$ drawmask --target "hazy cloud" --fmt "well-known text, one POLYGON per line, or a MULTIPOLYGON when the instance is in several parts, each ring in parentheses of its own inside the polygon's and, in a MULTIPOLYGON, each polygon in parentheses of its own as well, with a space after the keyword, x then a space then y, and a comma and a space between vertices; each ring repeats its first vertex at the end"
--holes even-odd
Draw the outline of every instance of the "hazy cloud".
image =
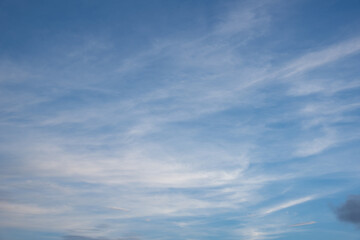
POLYGON ((337 44, 333 45, 322 50, 318 51, 311 52, 305 55, 291 63, 287 67, 288 73, 284 76, 288 77, 293 76, 291 75, 302 73, 332 62, 336 61, 340 59, 356 53, 360 50, 360 37, 354 37, 356 38, 349 39, 337 44))
POLYGON ((318 222, 312 221, 308 222, 306 222, 295 224, 289 226, 291 227, 297 227, 301 226, 310 225, 317 223, 318 222))
MULTIPOLYGON (((108 238, 98 237, 93 238, 93 237, 76 236, 74 236, 76 235, 67 235, 69 236, 65 236, 64 235, 63 240, 112 240, 108 238)), ((139 238, 138 237, 134 237, 130 236, 131 237, 127 237, 112 239, 113 240, 139 240, 139 238)))
POLYGON ((71 236, 64 236, 63 239, 66 240, 106 240, 103 238, 93 238, 89 237, 77 236, 73 236, 69 235, 71 236))
MULTIPOLYGON (((283 238, 285 234, 302 230, 295 227, 312 224, 311 219, 325 223, 327 216, 310 201, 325 201, 321 196, 334 193, 334 189, 359 188, 356 140, 359 140, 358 56, 360 49, 360 37, 324 34, 304 35, 303 15, 293 14, 292 9, 308 9, 283 1, 245 1, 198 1, 195 5, 186 1, 162 4, 161 9, 176 9, 176 14, 169 18, 154 5, 142 0, 139 8, 125 2, 113 5, 105 2, 97 5, 100 15, 112 9, 101 22, 105 25, 92 24, 92 13, 87 29, 98 25, 110 34, 76 34, 80 40, 63 36, 58 41, 52 40, 41 50, 9 52, 15 58, 0 57, 0 197, 0 227, 61 234, 62 240, 136 240, 139 233, 149 239, 206 239, 210 238, 258 240, 283 238), (194 26, 181 25, 183 17, 194 22, 194 26), (294 22, 301 23, 298 33, 294 22), (324 178, 342 180, 328 182, 324 178), (126 14, 118 13, 124 6, 126 14)), ((336 211, 340 220, 359 224, 359 214, 354 215, 359 197, 353 197, 336 211)), ((64 24, 59 18, 60 28, 55 31, 59 37, 64 24)), ((26 12, 39 11, 36 6, 32 10, 26 7, 26 12)), ((81 23, 88 18, 80 14, 81 23)), ((323 27, 324 31, 340 29, 323 27)), ((354 30, 340 22, 339 26, 354 30)), ((11 43, 12 38, 0 40, 11 43)))

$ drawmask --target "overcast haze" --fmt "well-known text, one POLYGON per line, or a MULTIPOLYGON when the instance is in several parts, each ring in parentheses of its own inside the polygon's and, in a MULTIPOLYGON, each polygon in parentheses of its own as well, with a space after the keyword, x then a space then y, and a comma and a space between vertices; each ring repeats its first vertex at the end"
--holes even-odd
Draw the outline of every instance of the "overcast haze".
POLYGON ((359 240, 360 198, 360 0, 235 1, 229 0, 158 0, 128 1, 60 0, 44 1, 0 0, 0 240, 263 240, 267 239, 290 240, 359 240))

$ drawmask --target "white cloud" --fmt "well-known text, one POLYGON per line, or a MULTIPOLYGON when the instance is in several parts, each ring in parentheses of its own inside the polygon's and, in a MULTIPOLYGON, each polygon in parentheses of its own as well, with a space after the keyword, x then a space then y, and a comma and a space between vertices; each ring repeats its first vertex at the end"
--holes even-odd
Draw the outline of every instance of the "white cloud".
POLYGON ((265 215, 269 214, 285 209, 301 204, 315 199, 318 198, 314 195, 310 195, 310 196, 303 197, 301 198, 288 201, 272 207, 264 209, 260 211, 260 214, 265 215))
POLYGON ((296 224, 290 225, 290 227, 296 227, 310 225, 318 223, 315 221, 311 221, 309 222, 298 223, 296 224))
POLYGON ((264 26, 268 24, 270 20, 270 16, 266 12, 268 5, 263 1, 261 2, 247 2, 240 4, 236 7, 231 10, 226 16, 222 18, 214 31, 216 35, 226 35, 243 34, 247 31, 251 31, 255 32, 255 28, 257 31, 264 29, 264 26))
POLYGON ((0 201, 0 212, 4 212, 12 214, 29 215, 40 215, 51 214, 60 213, 64 211, 66 209, 56 208, 49 208, 41 207, 29 204, 23 204, 7 202, 2 201, 1 203, 0 201))
POLYGON ((299 144, 297 149, 294 154, 299 157, 305 157, 313 155, 318 154, 335 145, 338 141, 333 134, 327 134, 325 136, 313 139, 310 139, 299 144))
POLYGON ((285 223, 287 221, 284 219, 276 219, 272 220, 267 220, 266 222, 260 221, 262 222, 253 223, 252 225, 241 228, 237 230, 237 233, 243 237, 250 240, 255 240, 274 239, 278 239, 281 235, 286 233, 296 231, 293 229, 291 229, 287 227, 285 223), (273 223, 268 223, 271 222, 273 223))
POLYGON ((351 82, 342 80, 337 80, 331 79, 333 80, 313 79, 309 80, 301 78, 301 79, 293 82, 293 84, 289 90, 288 93, 293 96, 304 96, 312 94, 322 94, 329 95, 337 93, 345 90, 349 90, 354 89, 360 87, 360 85, 359 81, 355 81, 351 82))
POLYGON ((314 51, 303 56, 293 61, 282 70, 285 72, 285 77, 290 77, 296 74, 304 73, 305 72, 332 62, 334 62, 343 58, 349 56, 353 54, 357 54, 360 50, 360 40, 359 36, 354 38, 350 39, 323 49, 323 50, 314 51))

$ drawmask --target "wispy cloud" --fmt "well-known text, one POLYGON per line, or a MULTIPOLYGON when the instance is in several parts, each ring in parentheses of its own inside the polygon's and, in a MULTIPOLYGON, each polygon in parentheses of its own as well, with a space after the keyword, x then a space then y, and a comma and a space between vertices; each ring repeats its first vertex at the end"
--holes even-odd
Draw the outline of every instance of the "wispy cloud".
POLYGON ((291 232, 292 231, 288 228, 282 223, 276 223, 272 224, 266 223, 262 223, 264 224, 258 224, 261 226, 253 226, 244 228, 239 230, 240 235, 246 238, 246 239, 255 240, 272 239, 276 239, 280 237, 282 235, 286 233, 291 232))
POLYGON ((358 53, 360 50, 360 40, 359 36, 351 39, 333 45, 321 50, 317 50, 307 54, 293 61, 285 67, 286 74, 283 76, 290 77, 296 74, 304 73, 305 72, 322 66, 329 63, 334 62, 350 55, 358 53))
POLYGON ((295 224, 289 226, 291 227, 296 227, 310 225, 317 223, 318 222, 312 221, 308 222, 306 222, 295 224))
POLYGON ((131 210, 123 208, 117 207, 108 207, 111 209, 119 211, 128 212, 131 210))
MULTIPOLYGON (((63 240, 110 240, 109 238, 99 237, 92 237, 78 236, 72 235, 68 235, 63 237, 63 240)), ((135 237, 129 236, 131 237, 126 237, 116 238, 116 240, 138 240, 142 238, 135 237)))
MULTIPOLYGON (((346 158, 347 164, 340 165, 338 160, 323 157, 332 149, 350 141, 358 140, 360 136, 356 135, 358 99, 353 91, 360 87, 355 74, 338 79, 330 71, 312 76, 312 71, 352 57, 360 51, 360 41, 358 37, 343 40, 327 46, 305 48, 285 57, 277 36, 272 33, 279 23, 275 12, 283 7, 281 1, 244 2, 233 5, 228 2, 228 12, 219 13, 205 31, 197 34, 184 33, 171 37, 152 37, 146 47, 126 51, 118 48, 118 38, 88 37, 80 44, 69 42, 56 51, 56 59, 25 61, 8 60, 0 62, 1 120, 0 152, 1 178, 0 194, 3 196, 0 203, 1 226, 61 232, 66 240, 120 239, 115 236, 131 236, 135 232, 142 232, 151 239, 156 239, 160 231, 184 239, 199 239, 197 234, 224 233, 248 239, 274 239, 297 230, 288 223, 305 221, 296 214, 296 206, 321 198, 318 188, 324 188, 321 177, 356 171, 356 164, 354 158, 346 158), (207 233, 204 228, 210 229, 213 219, 219 219, 232 226, 207 233), (288 210, 292 216, 291 222, 283 210, 288 210), (102 224, 108 224, 109 228, 98 228, 102 224)), ((297 227, 316 223, 312 221, 291 225, 297 227)), ((351 156, 355 148, 345 150, 351 156)), ((306 219, 316 219, 310 212, 306 219)), ((335 71, 342 66, 334 66, 335 71)))
POLYGON ((301 157, 305 157, 321 153, 323 151, 331 147, 337 142, 336 139, 335 134, 334 134, 330 132, 325 135, 325 136, 309 140, 298 145, 298 148, 294 155, 301 157))
POLYGON ((266 208, 260 211, 261 214, 265 215, 269 214, 285 209, 310 201, 316 199, 316 196, 312 195, 310 196, 308 196, 297 199, 291 200, 269 208, 266 208))
POLYGON ((65 209, 54 208, 50 208, 40 207, 35 205, 29 204, 23 204, 7 202, 3 201, 4 202, 0 202, 0 211, 12 214, 29 215, 41 215, 59 213, 64 212, 65 209))

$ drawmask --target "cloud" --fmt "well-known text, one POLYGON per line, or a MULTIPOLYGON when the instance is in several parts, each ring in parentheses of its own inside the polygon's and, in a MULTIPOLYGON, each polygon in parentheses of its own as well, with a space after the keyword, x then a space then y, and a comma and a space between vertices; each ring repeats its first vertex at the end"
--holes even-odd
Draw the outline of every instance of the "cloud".
POLYGON ((123 208, 117 207, 108 207, 111 209, 119 211, 128 212, 131 210, 123 208))
POLYGON ((131 237, 133 236, 128 237, 124 237, 113 239, 106 238, 102 237, 89 237, 73 235, 66 235, 68 236, 63 236, 63 240, 137 240, 141 239, 137 237, 131 237))
MULTIPOLYGON (((36 229, 44 228, 71 233, 64 240, 111 240, 92 235, 96 226, 110 222, 109 228, 96 229, 96 233, 109 238, 115 232, 122 236, 122 231, 141 228, 137 221, 151 219, 141 231, 146 231, 149 225, 154 224, 152 231, 173 231, 173 227, 158 222, 166 218, 168 223, 174 222, 179 226, 191 228, 191 219, 200 217, 225 219, 224 215, 255 213, 241 232, 248 239, 266 239, 275 238, 288 231, 295 231, 285 220, 275 225, 268 225, 283 210, 315 199, 316 185, 306 189, 305 197, 294 199, 298 193, 288 190, 279 202, 272 201, 283 189, 292 189, 287 180, 312 179, 321 174, 339 172, 338 163, 329 168, 329 162, 309 161, 302 159, 300 167, 289 170, 286 165, 296 157, 318 156, 326 150, 336 145, 341 131, 332 130, 330 124, 346 110, 337 106, 351 106, 351 98, 345 103, 334 101, 296 100, 327 91, 326 98, 360 84, 333 83, 330 91, 328 82, 310 78, 305 83, 301 78, 289 92, 277 80, 301 74, 357 53, 359 40, 351 39, 320 49, 307 49, 305 56, 292 56, 289 64, 273 65, 273 59, 278 56, 271 47, 262 53, 261 44, 262 38, 252 42, 258 35, 265 34, 271 22, 268 6, 259 1, 232 8, 208 33, 196 38, 189 37, 157 40, 153 47, 126 59, 112 55, 106 69, 103 64, 90 64, 103 57, 95 56, 100 51, 117 53, 115 44, 108 45, 92 40, 83 48, 72 47, 66 59, 60 58, 45 71, 34 61, 33 68, 0 66, 0 72, 6 73, 0 81, 21 80, 35 74, 28 69, 38 69, 42 76, 34 82, 34 86, 16 91, 10 87, 2 97, 11 115, 3 121, 9 125, 0 138, 8 138, 0 146, 1 156, 10 156, 11 164, 3 163, 0 169, 3 183, 0 189, 13 195, 15 199, 26 199, 30 204, 0 203, 2 226, 13 223, 19 227, 36 229), (297 140, 301 123, 320 118, 330 132, 316 132, 297 140), (66 202, 73 210, 59 216, 52 209, 66 202), (260 218, 267 218, 263 225, 257 224, 260 218), (41 183, 28 182, 27 179, 36 179, 41 183), (32 216, 24 220, 19 214, 32 216), (272 149, 273 143, 278 144, 279 149, 272 149), (13 184, 14 178, 22 184, 13 184), (272 124, 281 126, 274 130, 272 124), (273 165, 270 161, 280 161, 273 165)), ((313 222, 291 225, 299 227, 313 222)))
POLYGON ((287 228, 285 224, 283 222, 272 219, 271 221, 267 220, 267 223, 258 221, 254 224, 238 230, 237 232, 243 237, 247 240, 257 240, 274 239, 278 239, 281 235, 294 230, 294 229, 287 228), (273 223, 268 223, 271 222, 273 223))
POLYGON ((267 13, 266 8, 269 4, 269 2, 261 1, 263 2, 246 2, 236 7, 220 20, 220 22, 215 29, 214 34, 219 35, 231 35, 236 34, 243 33, 247 31, 254 31, 255 29, 260 30, 259 26, 263 27, 269 23, 271 17, 267 13))
POLYGON ((295 60, 285 67, 284 70, 286 72, 284 76, 286 77, 290 77, 296 74, 304 73, 305 72, 311 70, 329 63, 334 62, 350 55, 358 53, 360 50, 360 37, 354 37, 356 38, 349 39, 337 44, 335 44, 324 49, 319 51, 315 51, 307 54, 295 60))
POLYGON ((261 210, 260 213, 264 215, 270 214, 284 209, 298 205, 312 200, 316 199, 316 196, 312 195, 311 196, 307 196, 302 198, 291 200, 272 207, 261 210))
POLYGON ((0 204, 0 212, 6 212, 12 214, 32 215, 44 215, 57 213, 65 211, 67 209, 55 208, 47 208, 36 206, 29 204, 25 204, 13 203, 1 201, 0 204))
POLYGON ((332 133, 326 133, 326 135, 325 136, 309 140, 298 145, 298 148, 295 153, 295 156, 302 157, 307 157, 313 155, 318 154, 322 152, 336 144, 336 139, 332 133))
POLYGON ((107 240, 103 238, 94 238, 90 237, 78 236, 74 236, 70 235, 68 236, 64 236, 63 239, 66 240, 107 240))
POLYGON ((343 91, 354 89, 360 87, 360 82, 356 81, 347 81, 336 79, 326 79, 328 80, 320 79, 312 79, 308 80, 308 79, 301 78, 298 80, 293 82, 293 86, 289 89, 288 94, 292 96, 304 96, 314 94, 322 94, 326 96, 329 96, 336 93, 343 91))
POLYGON ((335 211, 337 218, 341 221, 350 223, 354 224, 360 228, 360 195, 350 195, 345 203, 336 209, 335 211))
POLYGON ((290 225, 290 227, 297 227, 301 226, 310 225, 317 223, 318 222, 312 221, 308 222, 301 223, 290 225))

